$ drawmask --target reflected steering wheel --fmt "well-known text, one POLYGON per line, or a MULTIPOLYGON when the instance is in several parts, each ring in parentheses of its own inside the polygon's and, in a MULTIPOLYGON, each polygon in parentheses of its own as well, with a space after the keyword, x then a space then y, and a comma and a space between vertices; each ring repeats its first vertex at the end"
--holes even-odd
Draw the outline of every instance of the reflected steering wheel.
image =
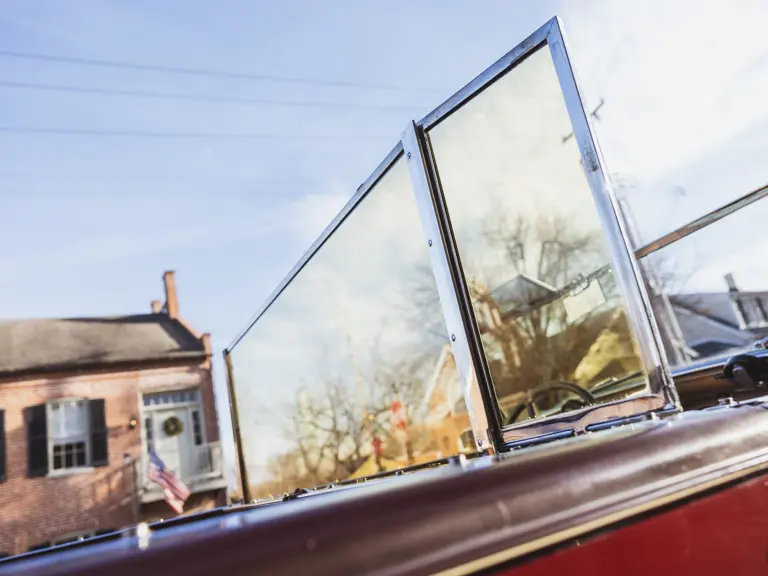
POLYGON ((513 424, 521 414, 523 410, 527 410, 529 418, 533 419, 536 417, 535 408, 535 402, 541 396, 551 391, 556 389, 568 391, 578 396, 580 399, 570 399, 565 402, 559 412, 565 412, 583 407, 592 404, 597 403, 597 399, 587 390, 571 382, 565 381, 555 381, 543 385, 528 391, 526 401, 518 404, 511 410, 510 415, 507 420, 507 425, 513 424))

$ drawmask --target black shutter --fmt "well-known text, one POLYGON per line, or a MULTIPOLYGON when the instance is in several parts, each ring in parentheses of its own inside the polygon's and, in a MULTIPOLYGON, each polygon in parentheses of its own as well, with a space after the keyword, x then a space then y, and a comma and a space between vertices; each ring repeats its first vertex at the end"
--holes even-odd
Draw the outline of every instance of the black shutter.
POLYGON ((5 481, 7 476, 6 453, 5 424, 4 419, 4 411, 0 409, 0 482, 5 481))
POLYGON ((91 449, 91 465, 95 467, 103 466, 107 466, 109 462, 108 457, 108 432, 105 415, 105 399, 94 399, 89 401, 90 421, 91 449))
POLYGON ((47 423, 46 405, 42 404, 29 407, 24 410, 24 418, 26 423, 27 439, 28 461, 28 477, 34 477, 45 476, 48 472, 48 454, 47 423))

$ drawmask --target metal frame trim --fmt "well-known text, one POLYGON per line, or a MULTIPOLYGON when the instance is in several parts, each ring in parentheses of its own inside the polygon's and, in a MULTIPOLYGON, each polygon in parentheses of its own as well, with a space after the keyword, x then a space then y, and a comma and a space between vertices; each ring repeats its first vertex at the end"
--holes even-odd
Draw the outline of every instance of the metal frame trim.
POLYGON ((621 217, 621 210, 608 175, 605 162, 598 144, 569 55, 567 41, 558 17, 550 28, 547 40, 581 155, 585 171, 604 229, 611 252, 617 282, 625 296, 629 322, 637 339, 642 362, 649 378, 649 386, 652 394, 661 396, 665 404, 680 409, 681 405, 670 374, 663 343, 635 256, 631 240, 621 217))
POLYGON ((403 151, 402 142, 398 141, 390 152, 371 174, 357 189, 355 193, 331 222, 305 253, 271 294, 253 317, 227 348, 231 352, 269 308, 340 225, 385 173, 397 160, 403 151))
POLYGON ((548 21, 493 64, 423 118, 417 124, 426 131, 432 127, 480 93, 485 88, 530 54, 535 51, 545 43, 551 28, 556 22, 557 18, 555 17, 548 21))
POLYGON ((608 421, 647 415, 653 412, 666 409, 667 405, 660 397, 650 394, 637 396, 590 406, 569 412, 563 415, 551 416, 504 427, 502 433, 506 443, 519 442, 526 439, 538 438, 559 432, 572 431, 577 434, 583 433, 596 424, 608 421))
POLYGON ((493 423, 495 416, 490 410, 496 403, 490 387, 481 385, 479 381, 480 377, 470 343, 469 330, 460 303, 461 299, 459 295, 462 289, 456 277, 463 278, 450 254, 451 238, 444 214, 439 207, 439 183, 428 167, 427 158, 429 153, 422 128, 412 122, 403 132, 402 141, 407 160, 417 206, 426 242, 429 248, 431 265, 437 287, 443 317, 460 380, 462 390, 477 448, 482 449, 490 447, 498 452, 501 442, 501 437, 488 431, 500 429, 497 425, 489 426, 489 421, 493 423))
POLYGON ((238 408, 235 400, 234 379, 234 373, 229 349, 223 350, 223 357, 225 365, 227 386, 229 397, 230 411, 233 433, 238 465, 238 480, 240 485, 242 498, 245 503, 251 502, 251 497, 245 458, 241 438, 238 408))
POLYGON ((636 259, 640 259, 666 247, 728 216, 733 214, 750 205, 768 196, 768 184, 763 186, 744 195, 739 198, 712 211, 674 230, 635 250, 636 259))

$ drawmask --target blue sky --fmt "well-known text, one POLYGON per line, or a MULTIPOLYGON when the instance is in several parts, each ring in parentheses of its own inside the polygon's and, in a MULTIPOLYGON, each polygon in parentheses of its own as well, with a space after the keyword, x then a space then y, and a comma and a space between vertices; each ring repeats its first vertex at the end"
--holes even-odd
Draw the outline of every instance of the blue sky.
MULTIPOLYGON (((254 105, 129 98, 0 87, 0 126, 9 127, 272 135, 264 138, 193 138, 0 134, 0 316, 13 318, 129 314, 148 310, 150 301, 162 295, 161 275, 165 269, 177 270, 182 314, 199 330, 212 332, 217 353, 226 346, 340 207, 392 147, 408 120, 422 116, 553 15, 562 17, 588 103, 606 99, 597 130, 610 170, 637 183, 627 192, 646 240, 767 181, 768 130, 768 7, 759 0, 734 0, 728 3, 586 0, 582 2, 459 0, 218 1, 5 0, 0 8, 0 50, 353 83, 369 88, 204 77, 50 63, 0 57, 0 81, 306 102, 348 103, 358 108, 254 105), (679 185, 686 195, 670 194, 679 185)), ((710 263, 698 263, 696 289, 720 289, 735 245, 725 244, 710 263)), ((736 278, 751 288, 768 283, 768 268, 753 269, 745 260, 736 278)), ((740 228, 741 237, 759 245, 765 241, 759 232, 740 228)))

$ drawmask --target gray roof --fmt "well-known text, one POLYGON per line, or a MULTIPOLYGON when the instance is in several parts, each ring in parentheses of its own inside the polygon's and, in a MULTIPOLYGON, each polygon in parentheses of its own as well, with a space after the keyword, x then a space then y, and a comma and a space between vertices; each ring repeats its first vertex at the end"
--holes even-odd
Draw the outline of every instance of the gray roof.
POLYGON ((731 343, 735 346, 747 346, 754 342, 754 337, 748 332, 740 330, 711 316, 678 305, 674 307, 677 320, 687 345, 694 345, 701 342, 712 340, 731 343))
POLYGON ((520 308, 526 308, 530 305, 558 296, 558 292, 555 288, 533 278, 525 274, 520 274, 493 290, 492 295, 499 303, 505 314, 513 312, 520 308))
POLYGON ((178 321, 170 318, 165 314, 146 314, 118 317, 55 319, 37 319, 0 321, 0 374, 32 373, 55 370, 90 367, 134 362, 183 359, 205 356, 205 350, 201 341, 178 321))
POLYGON ((672 301, 685 307, 696 313, 703 315, 733 327, 738 328, 739 324, 737 313, 731 294, 727 292, 721 293, 700 293, 676 294, 671 296, 672 301))

